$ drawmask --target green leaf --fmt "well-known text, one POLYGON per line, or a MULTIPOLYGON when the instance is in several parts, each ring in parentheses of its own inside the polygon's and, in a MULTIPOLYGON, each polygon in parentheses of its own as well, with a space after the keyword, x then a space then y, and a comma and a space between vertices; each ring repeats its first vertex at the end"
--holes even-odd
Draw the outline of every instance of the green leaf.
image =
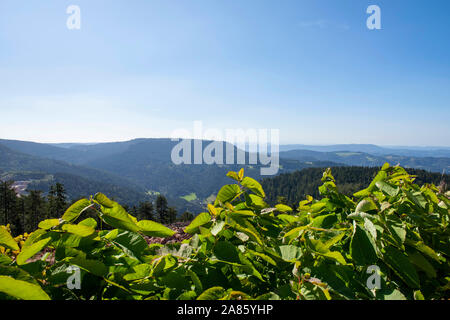
POLYGON ((314 213, 318 213, 322 211, 326 206, 326 203, 322 202, 316 202, 310 206, 310 212, 314 214, 314 213))
POLYGON ((335 214, 333 213, 334 214, 322 215, 317 217, 313 219, 312 224, 311 222, 311 227, 329 229, 327 228, 331 228, 337 221, 337 218, 335 214))
POLYGON ((263 198, 265 198, 265 193, 260 183, 254 179, 249 177, 245 177, 241 182, 242 186, 243 186, 252 191, 257 195, 263 198))
POLYGON ((14 279, 19 280, 25 281, 34 284, 39 285, 39 284, 34 277, 29 274, 29 273, 22 269, 18 267, 12 266, 4 266, 0 265, 0 275, 4 276, 8 276, 14 279))
POLYGON ((379 181, 385 181, 387 177, 387 175, 386 171, 382 170, 381 172, 380 170, 372 182, 370 183, 369 187, 354 194, 355 197, 365 197, 371 194, 375 187, 376 187, 376 183, 379 181))
POLYGON ((326 248, 330 248, 335 244, 341 240, 346 234, 345 232, 340 232, 340 233, 324 242, 324 244, 326 248))
POLYGON ((25 300, 50 300, 50 298, 45 291, 43 291, 41 287, 35 284, 20 280, 17 280, 7 276, 0 276, 0 292, 6 293, 6 294, 18 299, 25 300))
POLYGON ((211 216, 209 213, 205 212, 204 213, 200 213, 185 229, 184 232, 191 234, 193 234, 197 232, 199 227, 208 223, 211 221, 211 216))
POLYGON ((123 231, 117 235, 113 241, 115 244, 119 245, 126 254, 135 259, 140 260, 142 251, 147 248, 148 245, 146 241, 140 234, 128 231, 123 231))
POLYGON ((203 292, 197 299, 198 300, 218 300, 224 297, 226 293, 225 289, 221 287, 212 287, 203 292))
POLYGON ((291 230, 284 235, 283 238, 291 238, 289 237, 295 238, 299 236, 301 232, 302 231, 308 228, 308 226, 300 226, 302 227, 298 227, 291 230))
POLYGON ((421 241, 417 241, 417 242, 406 238, 405 243, 415 248, 424 254, 438 263, 440 263, 440 261, 439 257, 434 250, 425 244, 421 241))
POLYGON ((14 251, 20 250, 20 249, 16 242, 9 233, 4 227, 0 226, 0 244, 1 246, 5 246, 9 248, 14 251))
POLYGON ((228 214, 231 217, 236 217, 234 216, 243 217, 249 217, 256 216, 256 215, 253 211, 247 210, 236 210, 238 211, 234 211, 228 214))
POLYGON ((5 255, 0 253, 0 266, 3 265, 9 265, 13 262, 12 259, 5 255))
POLYGON ((408 257, 411 263, 413 264, 421 270, 425 272, 430 278, 436 278, 437 276, 436 270, 434 268, 423 255, 422 256, 419 252, 415 251, 416 252, 410 252, 408 253, 408 257))
POLYGON ((254 241, 261 245, 263 244, 262 239, 261 241, 261 236, 257 231, 253 225, 247 220, 249 219, 244 219, 237 216, 232 217, 228 216, 225 222, 233 228, 244 233, 248 236, 254 241))
POLYGON ((238 175, 239 174, 233 171, 231 171, 227 173, 227 176, 239 182, 240 180, 238 175))
POLYGON ((388 195, 392 197, 393 197, 397 196, 399 192, 399 188, 394 185, 388 183, 384 181, 378 181, 377 183, 376 181, 376 186, 379 190, 388 195))
POLYGON ((355 223, 354 224, 354 232, 350 244, 350 254, 355 263, 359 265, 369 265, 373 264, 377 261, 377 257, 376 250, 372 241, 370 240, 368 235, 365 230, 355 223))
POLYGON ((17 257, 16 261, 18 265, 22 265, 26 263, 26 261, 42 250, 51 240, 50 236, 49 238, 44 239, 32 244, 31 246, 26 247, 22 248, 22 250, 17 257))
POLYGON ((69 263, 77 266, 84 270, 97 276, 101 277, 105 276, 108 272, 108 268, 104 265, 104 263, 99 260, 95 260, 87 259, 81 256, 77 256, 69 259, 69 263))
POLYGON ((270 264, 274 265, 272 266, 277 266, 276 262, 269 256, 263 253, 258 252, 253 250, 247 249, 247 250, 251 255, 259 257, 270 264))
POLYGON ((105 195, 102 193, 97 193, 96 195, 95 193, 94 200, 96 201, 101 205, 106 208, 113 208, 116 204, 117 203, 111 200, 105 195))
POLYGON ((162 237, 160 238, 170 237, 174 235, 175 233, 174 231, 168 228, 161 224, 148 220, 142 220, 137 223, 139 229, 144 235, 152 237, 162 237))
POLYGON ((40 228, 46 230, 48 230, 54 227, 59 225, 60 224, 60 220, 58 219, 49 219, 47 220, 41 221, 38 226, 40 228))
POLYGON ((320 255, 338 262, 339 263, 343 265, 346 265, 347 263, 342 255, 337 251, 330 251, 329 247, 330 247, 329 243, 323 242, 322 241, 311 238, 306 238, 306 242, 311 250, 320 255))
POLYGON ((364 220, 364 226, 365 230, 369 232, 369 233, 372 237, 372 239, 376 240, 377 238, 377 231, 375 226, 372 221, 366 218, 364 220))
POLYGON ((263 198, 257 195, 253 194, 245 194, 246 202, 247 206, 251 207, 255 207, 260 209, 263 208, 267 208, 268 206, 268 205, 263 199, 263 198))
POLYGON ((386 220, 387 226, 390 232, 400 246, 402 246, 405 240, 406 234, 406 230, 402 223, 402 221, 397 217, 393 214, 386 216, 386 220))
POLYGON ((415 269, 405 254, 396 248, 392 246, 388 246, 383 249, 383 260, 406 284, 412 288, 420 288, 420 283, 418 275, 415 269))
POLYGON ((95 219, 92 218, 88 218, 78 223, 78 225, 87 226, 92 228, 95 229, 97 228, 97 223, 95 219))
POLYGON ((224 204, 231 201, 237 197, 241 192, 241 190, 239 186, 235 184, 231 185, 226 185, 221 188, 218 193, 214 204, 216 206, 220 204, 220 203, 224 204))
POLYGON ((68 224, 64 224, 61 229, 64 231, 74 234, 81 237, 87 237, 93 234, 95 231, 94 229, 88 226, 82 225, 76 225, 68 224))
POLYGON ((289 262, 293 262, 297 260, 297 259, 301 257, 302 253, 301 249, 299 247, 292 245, 284 245, 278 247, 278 251, 282 259, 289 262))
MULTIPOLYGON (((106 207, 102 206, 102 213, 101 217, 106 223, 115 228, 122 229, 134 232, 138 232, 139 228, 133 218, 127 213, 123 207, 116 203, 115 203, 110 207, 106 207)), ((109 205, 112 205, 108 202, 105 202, 109 205)))
POLYGON ((130 281, 136 280, 143 279, 151 275, 151 265, 147 264, 140 264, 132 267, 133 272, 131 273, 126 274, 124 277, 125 280, 130 281))
POLYGON ((414 290, 414 300, 425 300, 424 296, 423 295, 420 290, 416 290, 415 292, 414 290))
POLYGON ((390 288, 386 288, 386 289, 377 290, 376 292, 376 296, 378 300, 407 300, 406 298, 399 290, 390 288))
POLYGON ((28 247, 30 246, 40 239, 45 235, 47 235, 47 231, 42 229, 38 229, 29 235, 29 236, 25 242, 23 248, 22 247, 22 251, 24 247, 28 247))
POLYGON ((356 213, 363 212, 367 212, 373 210, 377 210, 377 207, 373 201, 369 198, 367 199, 365 199, 359 202, 355 210, 356 213))
POLYGON ((274 207, 276 207, 278 211, 283 212, 292 212, 293 210, 292 208, 286 205, 282 204, 278 204, 274 207))
POLYGON ((83 212, 87 209, 92 205, 90 201, 86 199, 82 199, 76 202, 68 208, 62 217, 63 220, 67 222, 71 222, 77 219, 81 214, 83 212))
POLYGON ((337 251, 330 251, 328 252, 320 254, 330 259, 334 260, 343 265, 346 265, 347 263, 341 253, 337 251))
POLYGON ((213 252, 216 257, 220 260, 235 263, 241 263, 239 256, 239 252, 236 246, 227 241, 218 241, 214 247, 213 252))
POLYGON ((363 212, 355 212, 350 214, 346 217, 349 219, 351 219, 359 221, 364 221, 364 219, 374 220, 374 216, 370 214, 363 212))
POLYGON ((194 271, 190 270, 188 270, 187 273, 191 278, 192 282, 193 282, 195 287, 195 291, 198 295, 202 293, 203 289, 203 285, 202 285, 201 281, 198 276, 194 271))
POLYGON ((242 180, 244 176, 244 168, 241 168, 238 173, 239 179, 242 180))
POLYGON ((215 236, 222 230, 225 225, 225 221, 217 221, 213 226, 211 229, 211 234, 215 236))
POLYGON ((154 266, 152 275, 157 276, 159 276, 165 273, 170 270, 170 269, 176 265, 177 261, 172 255, 166 255, 164 256, 159 258, 155 261, 154 262, 154 266))

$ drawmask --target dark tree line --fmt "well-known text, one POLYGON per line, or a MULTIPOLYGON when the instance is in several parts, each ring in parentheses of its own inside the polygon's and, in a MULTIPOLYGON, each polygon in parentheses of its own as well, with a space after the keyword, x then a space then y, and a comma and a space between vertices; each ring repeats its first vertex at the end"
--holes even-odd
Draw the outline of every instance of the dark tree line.
MULTIPOLYGON (((308 168, 298 171, 284 174, 271 178, 263 179, 261 182, 267 196, 266 201, 272 205, 279 203, 287 204, 295 208, 301 200, 305 199, 308 194, 317 199, 321 198, 318 188, 323 184, 321 180, 325 168, 308 168)), ((380 169, 376 167, 349 167, 331 167, 332 173, 336 180, 337 187, 341 193, 350 196, 354 193, 367 187, 380 169)), ((443 188, 447 187, 449 180, 449 175, 429 172, 424 170, 406 168, 408 173, 416 176, 415 183, 421 185, 425 183, 432 183, 443 188)))
POLYGON ((68 206, 64 186, 58 183, 51 187, 47 195, 45 197, 42 191, 36 190, 30 190, 27 195, 18 195, 12 187, 14 181, 0 181, 0 225, 10 224, 13 234, 21 234, 25 232, 30 232, 36 229, 40 221, 50 218, 59 217, 65 210, 68 206))
MULTIPOLYGON (((14 235, 18 235, 27 232, 29 233, 37 229, 40 221, 47 219, 61 217, 67 208, 77 200, 69 201, 67 198, 66 191, 63 185, 59 183, 52 185, 46 195, 41 190, 27 190, 27 195, 18 195, 13 188, 13 181, 4 181, 0 180, 0 225, 5 225, 9 224, 14 235)), ((178 221, 189 221, 193 219, 193 215, 188 212, 183 213, 178 219, 176 209, 169 206, 166 198, 162 195, 158 195, 154 203, 150 201, 139 202, 136 206, 123 206, 127 212, 141 220, 153 220, 165 224, 169 224, 178 221)))

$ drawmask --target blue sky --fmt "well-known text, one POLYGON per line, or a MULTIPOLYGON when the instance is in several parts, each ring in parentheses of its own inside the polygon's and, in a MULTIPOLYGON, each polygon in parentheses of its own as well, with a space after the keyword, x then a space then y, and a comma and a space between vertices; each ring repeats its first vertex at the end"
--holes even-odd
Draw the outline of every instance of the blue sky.
POLYGON ((280 129, 281 143, 323 144, 344 143, 372 143, 382 145, 435 145, 450 146, 450 40, 450 1, 304 0, 184 0, 172 1, 30 0, 19 3, 15 0, 1 0, 0 5, 0 137, 45 142, 70 142, 115 141, 141 137, 166 137, 181 127, 191 131, 195 120, 203 121, 204 127, 222 130, 231 128, 280 129), (381 7, 381 30, 367 30, 367 7, 372 3, 381 7), (81 30, 69 30, 66 26, 68 5, 78 5, 81 10, 81 30))

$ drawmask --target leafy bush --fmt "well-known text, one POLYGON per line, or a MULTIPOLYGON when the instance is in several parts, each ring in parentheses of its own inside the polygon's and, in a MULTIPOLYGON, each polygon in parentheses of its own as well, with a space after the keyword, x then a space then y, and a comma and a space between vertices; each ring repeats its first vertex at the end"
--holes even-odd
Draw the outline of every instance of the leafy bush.
POLYGON ((404 169, 385 164, 367 188, 354 194, 352 198, 339 193, 330 169, 324 171, 320 193, 325 197, 319 201, 309 196, 300 203, 296 212, 282 203, 271 209, 264 201, 265 193, 258 181, 243 175, 243 171, 227 173, 237 184, 226 185, 218 192, 214 205, 209 203, 207 212, 199 214, 184 230, 193 237, 176 244, 148 244, 143 236, 168 237, 173 235, 173 231, 153 221, 138 221, 119 205, 102 194, 79 201, 69 208, 61 218, 42 221, 37 231, 13 239, 5 226, 0 229, 0 299, 266 299, 448 299, 450 286, 449 198, 432 185, 418 186, 404 169), (80 289, 69 289, 67 284, 73 275, 73 265, 80 269, 80 289), (114 230, 103 230, 90 215, 95 215, 114 230), (46 252, 40 259, 36 259, 35 254, 46 252))

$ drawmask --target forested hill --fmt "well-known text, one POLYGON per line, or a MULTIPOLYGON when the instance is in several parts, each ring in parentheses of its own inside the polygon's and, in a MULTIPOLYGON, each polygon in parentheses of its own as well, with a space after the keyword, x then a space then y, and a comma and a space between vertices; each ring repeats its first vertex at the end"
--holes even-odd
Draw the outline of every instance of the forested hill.
POLYGON ((125 204, 133 204, 145 200, 145 190, 141 187, 125 178, 98 169, 75 165, 61 161, 39 157, 13 150, 0 144, 0 180, 9 181, 29 181, 29 190, 39 190, 46 193, 51 185, 58 183, 64 184, 69 198, 73 199, 84 197, 97 190, 101 190, 116 199, 121 201, 125 204))
POLYGON ((350 166, 380 167, 385 163, 398 164, 405 168, 411 168, 422 169, 434 172, 449 172, 450 168, 450 157, 439 157, 438 155, 443 153, 437 151, 435 156, 431 157, 429 156, 430 152, 422 153, 428 156, 402 156, 393 154, 388 155, 372 154, 362 152, 343 150, 342 151, 328 152, 322 152, 307 150, 293 150, 280 152, 280 158, 301 161, 329 161, 350 166))
MULTIPOLYGON (((320 198, 318 187, 323 184, 321 180, 325 168, 308 168, 303 170, 290 173, 286 173, 272 178, 263 179, 261 183, 266 193, 268 203, 274 205, 281 200, 294 207, 298 207, 298 202, 305 199, 306 195, 310 195, 316 198, 320 198)), ((380 169, 376 167, 349 167, 331 167, 332 173, 335 178, 339 191, 350 196, 355 192, 366 188, 380 169)), ((408 173, 417 176, 415 182, 419 185, 426 183, 432 183, 438 186, 442 181, 448 186, 450 175, 446 174, 432 173, 424 170, 416 169, 406 169, 408 173)))

